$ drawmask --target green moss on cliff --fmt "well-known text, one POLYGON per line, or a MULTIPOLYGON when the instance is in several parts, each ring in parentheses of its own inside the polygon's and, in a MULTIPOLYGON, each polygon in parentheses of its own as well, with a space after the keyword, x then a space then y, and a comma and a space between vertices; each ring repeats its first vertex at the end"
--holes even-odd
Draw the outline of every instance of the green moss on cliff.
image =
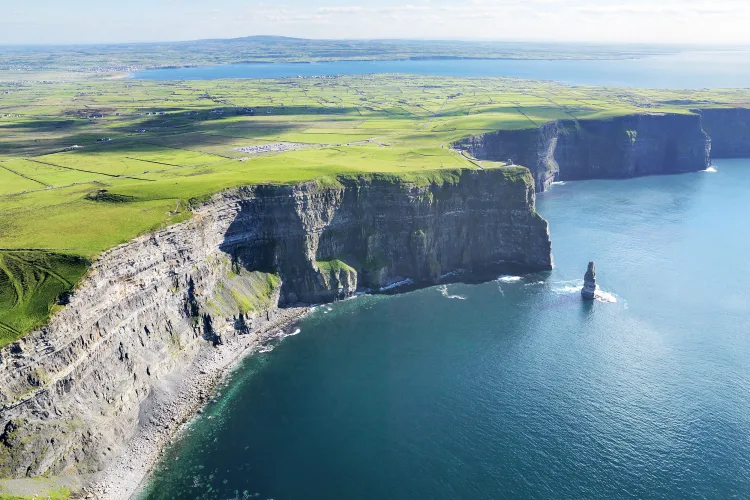
POLYGON ((280 278, 274 274, 255 271, 248 271, 240 266, 228 266, 229 270, 226 276, 218 286, 215 294, 211 301, 207 304, 211 312, 219 316, 231 316, 239 312, 245 314, 255 311, 261 311, 274 306, 273 299, 281 284, 280 278))
POLYGON ((344 286, 354 286, 356 282, 357 272, 353 267, 338 259, 334 259, 327 261, 316 261, 318 269, 326 284, 331 289, 335 289, 344 286))
POLYGON ((337 259, 326 261, 316 261, 317 266, 321 273, 330 274, 342 272, 356 273, 355 269, 344 262, 337 259))

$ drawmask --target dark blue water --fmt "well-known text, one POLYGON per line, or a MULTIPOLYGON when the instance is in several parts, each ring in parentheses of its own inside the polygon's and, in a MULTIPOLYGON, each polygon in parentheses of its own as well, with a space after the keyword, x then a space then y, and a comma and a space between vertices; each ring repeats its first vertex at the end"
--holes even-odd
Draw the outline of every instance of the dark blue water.
POLYGON ((282 78, 304 76, 349 75, 379 73, 391 73, 467 77, 494 77, 498 76, 560 81, 568 84, 626 86, 648 88, 750 88, 750 51, 709 51, 705 52, 685 52, 677 54, 624 60, 463 60, 343 61, 308 64, 274 63, 223 65, 188 68, 144 70, 134 73, 133 78, 145 80, 203 80, 225 78, 282 78))
POLYGON ((552 272, 476 285, 449 285, 392 297, 365 297, 319 309, 300 325, 301 334, 285 339, 276 349, 245 361, 219 399, 168 452, 145 497, 159 499, 272 498, 278 500, 343 499, 690 499, 749 498, 750 488, 750 160, 717 162, 718 172, 612 181, 586 181, 557 185, 539 198, 539 211, 549 219, 557 268, 552 272), (579 292, 582 277, 589 259, 596 259, 600 285, 616 302, 581 303, 579 292))

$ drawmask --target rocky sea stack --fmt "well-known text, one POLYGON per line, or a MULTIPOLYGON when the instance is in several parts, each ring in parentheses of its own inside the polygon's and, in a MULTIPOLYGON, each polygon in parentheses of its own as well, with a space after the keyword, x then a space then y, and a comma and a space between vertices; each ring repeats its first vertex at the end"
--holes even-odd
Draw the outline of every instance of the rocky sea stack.
POLYGON ((584 277, 584 284, 582 289, 581 294, 584 300, 594 300, 597 288, 596 281, 595 263, 592 261, 589 262, 587 271, 584 277))

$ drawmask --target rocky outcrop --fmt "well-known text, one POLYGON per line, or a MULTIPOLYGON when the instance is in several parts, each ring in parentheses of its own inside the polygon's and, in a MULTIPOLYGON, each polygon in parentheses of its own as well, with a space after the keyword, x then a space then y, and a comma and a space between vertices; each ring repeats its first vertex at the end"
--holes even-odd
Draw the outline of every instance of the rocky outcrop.
POLYGON ((712 140, 712 147, 711 151, 714 158, 750 158, 750 109, 742 108, 709 108, 695 111, 701 115, 703 128, 712 140))
POLYGON ((442 276, 460 270, 476 277, 511 264, 528 271, 552 268, 547 224, 535 211, 533 180, 524 169, 446 172, 431 182, 409 182, 393 177, 339 178, 322 183, 310 182, 295 186, 256 186, 220 193, 199 209, 190 220, 110 250, 97 260, 66 306, 47 326, 0 352, 0 477, 96 472, 109 462, 152 416, 152 409, 172 380, 192 375, 195 358, 218 345, 232 345, 233 339, 256 334, 293 304, 326 302, 349 296, 362 287, 378 290, 406 278, 423 285, 440 282, 442 276))
POLYGON ((592 260, 588 265, 587 271, 584 276, 584 284, 581 293, 583 299, 588 300, 594 300, 596 295, 597 286, 596 281, 595 264, 592 260))
POLYGON ((704 170, 710 166, 711 140, 701 126, 701 116, 694 114, 660 114, 631 115, 599 120, 561 120, 548 123, 536 129, 501 131, 471 137, 456 144, 458 148, 467 149, 475 158, 497 161, 511 160, 530 169, 534 177, 537 190, 544 191, 555 181, 607 178, 623 178, 704 170))

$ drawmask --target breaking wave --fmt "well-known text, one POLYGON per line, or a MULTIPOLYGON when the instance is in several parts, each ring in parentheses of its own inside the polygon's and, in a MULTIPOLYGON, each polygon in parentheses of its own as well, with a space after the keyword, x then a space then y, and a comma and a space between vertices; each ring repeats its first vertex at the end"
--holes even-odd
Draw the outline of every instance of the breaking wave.
POLYGON ((552 288, 552 291, 559 294, 567 294, 579 292, 581 291, 583 287, 582 285, 578 286, 572 285, 564 285, 566 286, 552 288))
POLYGON ((391 290, 399 287, 413 284, 414 282, 411 278, 407 278, 407 279, 402 280, 380 288, 379 291, 382 291, 380 292, 391 290))
POLYGON ((595 293, 595 299, 601 302, 612 303, 618 303, 617 299, 614 294, 598 289, 595 293))
POLYGON ((446 285, 442 285, 444 286, 438 287, 438 289, 441 293, 443 297, 445 297, 449 299, 466 300, 467 300, 467 298, 463 296, 459 295, 450 295, 448 291, 448 287, 446 285))
POLYGON ((497 278, 496 281, 504 283, 508 283, 517 282, 523 279, 519 276, 506 275, 502 275, 497 278))
MULTIPOLYGON (((553 284, 552 291, 558 294, 565 294, 580 293, 583 287, 583 280, 573 280, 569 281, 557 282, 553 284)), ((617 297, 614 294, 601 289, 598 286, 595 293, 595 299, 600 302, 609 303, 618 303, 617 297)))
POLYGON ((458 269, 458 270, 446 273, 440 276, 439 279, 441 280, 452 277, 457 276, 464 273, 464 269, 458 269))
POLYGON ((262 345, 258 348, 256 352, 260 354, 271 352, 280 342, 289 337, 295 336, 300 334, 302 330, 299 328, 297 328, 292 331, 279 330, 272 333, 264 340, 262 345))

